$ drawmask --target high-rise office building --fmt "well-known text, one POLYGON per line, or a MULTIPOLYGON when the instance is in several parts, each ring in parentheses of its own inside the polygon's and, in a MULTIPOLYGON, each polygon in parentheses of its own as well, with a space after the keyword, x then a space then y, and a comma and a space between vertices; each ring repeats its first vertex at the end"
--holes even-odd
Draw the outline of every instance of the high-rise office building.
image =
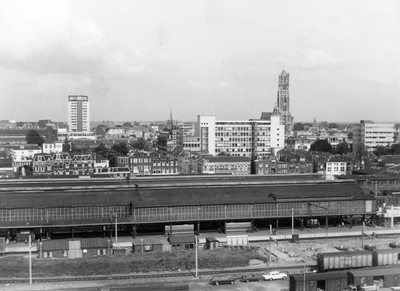
POLYGON ((68 95, 68 120, 69 132, 90 132, 90 104, 87 96, 81 95, 68 95))
POLYGON ((254 119, 252 120, 226 120, 220 121, 216 120, 214 116, 199 115, 196 131, 196 136, 200 136, 200 146, 201 150, 215 156, 223 153, 232 156, 252 157, 253 156, 264 156, 276 152, 284 147, 284 126, 281 124, 279 115, 273 115, 267 120, 254 119))
POLYGON ((359 124, 353 124, 353 150, 357 150, 360 144, 364 145, 366 150, 371 151, 375 150, 379 146, 391 146, 395 141, 395 133, 396 131, 394 123, 375 122, 368 120, 361 120, 359 124))
POLYGON ((285 127, 285 132, 288 133, 292 131, 293 127, 293 118, 291 115, 290 110, 290 106, 289 83, 289 74, 287 73, 283 70, 281 74, 279 77, 277 97, 277 108, 281 117, 281 120, 285 127))

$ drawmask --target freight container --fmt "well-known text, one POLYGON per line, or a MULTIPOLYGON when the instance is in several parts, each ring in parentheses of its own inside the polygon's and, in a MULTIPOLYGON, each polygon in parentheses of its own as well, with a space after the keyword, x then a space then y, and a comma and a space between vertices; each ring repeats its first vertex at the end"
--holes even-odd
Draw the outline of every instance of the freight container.
POLYGON ((372 252, 368 251, 348 251, 346 252, 342 252, 320 253, 317 256, 317 266, 319 271, 322 272, 332 270, 338 270, 369 267, 372 267, 372 252))

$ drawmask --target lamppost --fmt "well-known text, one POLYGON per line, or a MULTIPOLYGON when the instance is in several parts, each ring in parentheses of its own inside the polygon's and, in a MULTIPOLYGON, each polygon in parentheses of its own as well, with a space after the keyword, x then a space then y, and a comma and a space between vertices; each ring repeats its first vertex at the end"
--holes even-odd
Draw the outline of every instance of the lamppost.
POLYGON ((29 242, 28 240, 29 246, 29 284, 32 285, 32 265, 31 250, 31 235, 29 235, 29 242))
POLYGON ((117 235, 117 214, 115 213, 110 213, 110 220, 111 224, 110 231, 110 238, 112 241, 112 225, 114 218, 115 220, 115 242, 117 243, 118 238, 117 235))
POLYGON ((143 247, 143 239, 140 239, 141 243, 141 253, 143 253, 144 252, 143 247))
POLYGON ((292 225, 292 238, 294 234, 294 208, 292 208, 291 211, 292 225))
POLYGON ((193 279, 197 279, 199 278, 198 275, 198 236, 195 236, 195 278, 193 279))

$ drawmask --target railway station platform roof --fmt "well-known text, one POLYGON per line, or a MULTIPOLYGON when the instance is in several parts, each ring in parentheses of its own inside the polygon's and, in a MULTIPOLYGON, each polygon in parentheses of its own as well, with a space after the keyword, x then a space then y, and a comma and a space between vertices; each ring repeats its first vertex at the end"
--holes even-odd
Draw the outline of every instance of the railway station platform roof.
POLYGON ((264 184, 247 184, 239 183, 226 185, 219 183, 198 186, 194 185, 166 186, 157 185, 153 186, 121 188, 110 189, 100 188, 43 191, 39 189, 27 191, 0 192, 1 208, 35 208, 58 207, 104 206, 123 205, 131 205, 135 208, 181 206, 194 206, 228 204, 247 204, 319 201, 374 200, 374 196, 364 193, 360 187, 356 185, 354 180, 326 181, 308 181, 292 181, 264 184))

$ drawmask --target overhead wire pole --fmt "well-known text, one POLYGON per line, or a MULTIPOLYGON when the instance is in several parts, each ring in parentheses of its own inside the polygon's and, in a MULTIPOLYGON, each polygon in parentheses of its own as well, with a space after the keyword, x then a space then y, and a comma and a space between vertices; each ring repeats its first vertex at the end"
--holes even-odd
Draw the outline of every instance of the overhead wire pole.
POLYGON ((31 236, 29 233, 29 242, 28 240, 29 246, 29 284, 32 285, 32 265, 31 250, 31 236))
POLYGON ((269 245, 269 261, 268 265, 270 265, 271 261, 271 243, 272 229, 272 225, 270 225, 270 230, 269 245))

